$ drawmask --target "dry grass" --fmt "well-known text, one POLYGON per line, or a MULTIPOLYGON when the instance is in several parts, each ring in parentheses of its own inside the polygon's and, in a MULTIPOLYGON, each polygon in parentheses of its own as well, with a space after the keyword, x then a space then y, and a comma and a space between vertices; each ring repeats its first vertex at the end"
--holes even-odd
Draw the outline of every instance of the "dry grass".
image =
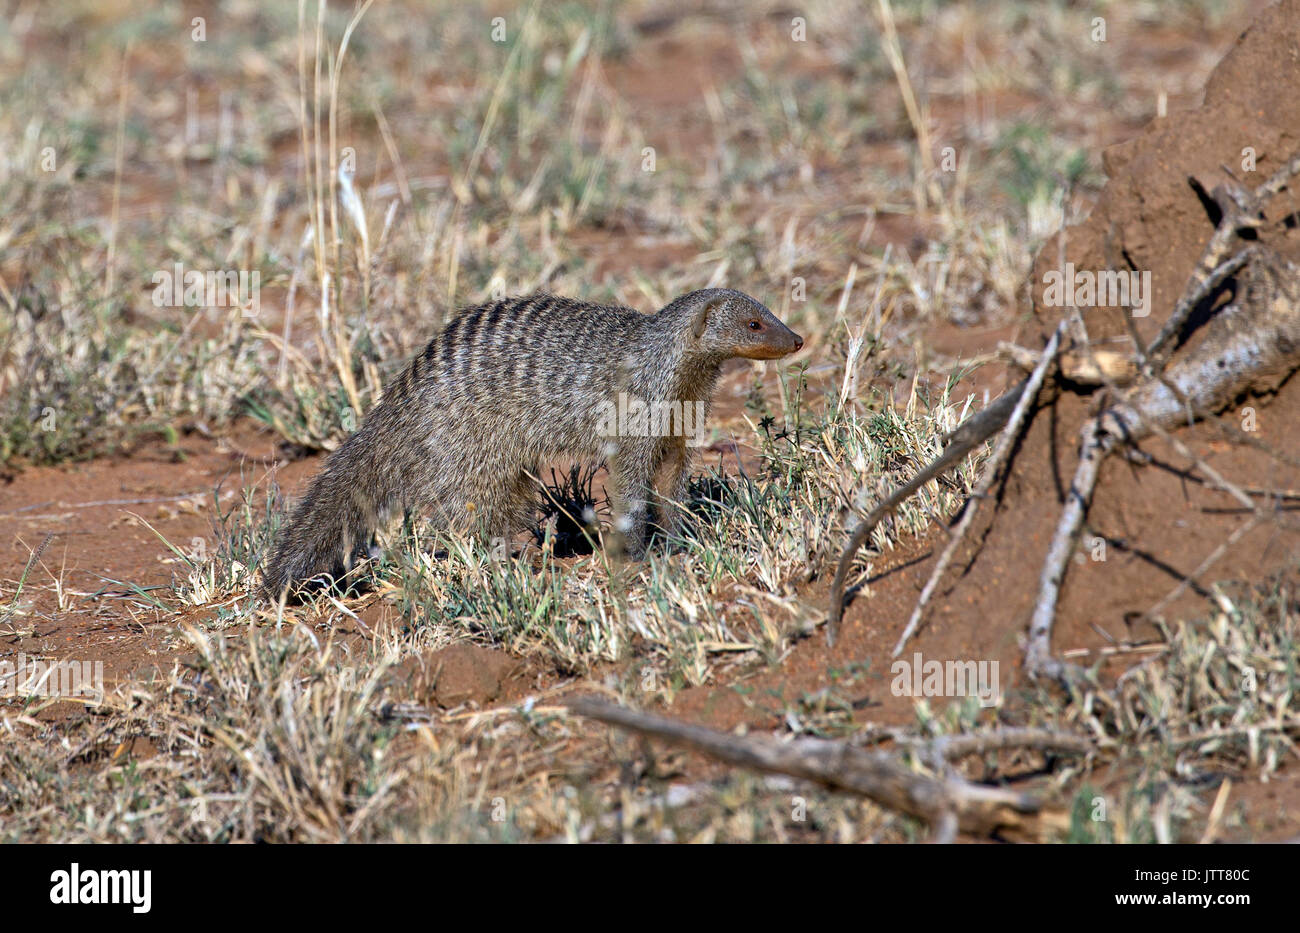
MULTIPOLYGON (((914 839, 921 831, 910 822, 866 805, 776 780, 738 776, 715 785, 673 782, 681 757, 663 752, 649 759, 632 739, 610 746, 603 730, 567 715, 546 692, 522 707, 443 715, 403 700, 385 674, 411 647, 398 637, 353 646, 301 626, 267 627, 251 624, 214 633, 187 627, 192 658, 151 682, 136 683, 83 714, 52 723, 10 714, 0 752, 6 840, 127 841, 605 840, 853 841, 914 839)), ((1036 722, 1085 729, 1099 741, 1099 755, 1079 765, 1059 763, 1044 788, 1075 799, 1074 841, 1182 841, 1207 815, 1197 790, 1274 773, 1294 750, 1296 657, 1293 579, 1213 607, 1209 617, 1180 626, 1163 652, 1137 669, 1113 691, 1091 689, 1066 706, 1043 704, 1036 722), (1094 787, 1119 775, 1127 791, 1103 795, 1094 787), (1110 813, 1099 822, 1093 814, 1100 800, 1110 813)), ((825 694, 800 700, 786 720, 802 734, 845 734, 842 706, 825 694)), ((989 721, 974 703, 934 712, 922 701, 916 727, 922 736, 968 731, 989 721)), ((1033 753, 1010 753, 978 764, 974 777, 989 779, 1042 765, 1033 753)), ((1230 810, 1214 824, 1213 833, 1240 831, 1239 818, 1230 810)), ((889 737, 868 729, 857 740, 872 744, 889 737)), ((629 684, 615 692, 645 700, 629 684)))

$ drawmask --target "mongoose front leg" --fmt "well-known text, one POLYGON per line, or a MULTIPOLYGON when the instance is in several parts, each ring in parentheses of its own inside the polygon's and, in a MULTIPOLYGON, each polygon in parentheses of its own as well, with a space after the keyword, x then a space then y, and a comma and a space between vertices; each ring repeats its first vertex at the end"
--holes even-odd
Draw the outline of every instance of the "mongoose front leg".
POLYGON ((652 490, 653 450, 644 438, 624 439, 620 444, 610 463, 610 472, 612 483, 613 525, 615 552, 620 556, 633 560, 642 560, 646 551, 648 498, 652 490))

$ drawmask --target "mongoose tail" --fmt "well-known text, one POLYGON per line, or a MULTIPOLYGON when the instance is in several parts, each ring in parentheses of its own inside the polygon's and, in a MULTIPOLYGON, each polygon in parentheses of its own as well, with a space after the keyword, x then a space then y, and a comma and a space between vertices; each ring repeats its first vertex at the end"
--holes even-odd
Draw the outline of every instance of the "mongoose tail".
POLYGON ((731 289, 704 289, 684 295, 653 314, 541 295, 504 299, 457 314, 390 384, 357 433, 332 454, 292 514, 264 568, 262 592, 271 599, 326 573, 336 578, 351 568, 385 518, 401 510, 430 517, 438 530, 469 531, 508 541, 535 513, 536 478, 542 464, 560 457, 609 463, 616 533, 621 552, 638 559, 647 546, 647 508, 656 497, 655 478, 665 476, 671 502, 684 502, 689 472, 688 440, 700 440, 712 393, 723 363, 730 358, 775 359, 801 349, 803 341, 755 299, 731 289), (629 406, 641 414, 628 420, 629 406))
POLYGON ((312 481, 294 510, 263 570, 262 595, 275 602, 292 586, 326 576, 338 580, 355 565, 357 558, 367 552, 371 536, 381 519, 393 510, 397 499, 374 481, 383 474, 370 462, 374 449, 365 430, 353 435, 330 456, 324 468, 312 481))

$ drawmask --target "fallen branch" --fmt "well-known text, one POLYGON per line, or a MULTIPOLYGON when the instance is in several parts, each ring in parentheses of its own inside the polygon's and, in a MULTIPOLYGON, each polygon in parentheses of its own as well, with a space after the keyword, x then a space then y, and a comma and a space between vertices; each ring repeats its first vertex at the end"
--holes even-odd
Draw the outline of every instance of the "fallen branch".
MULTIPOLYGON (((927 822, 933 829, 936 841, 949 841, 956 830, 984 837, 1009 834, 1026 839, 1042 839, 1064 826, 1068 815, 1063 811, 1046 807, 1035 795, 970 783, 944 767, 941 776, 930 776, 904 767, 897 754, 861 749, 843 742, 807 737, 786 741, 760 736, 740 736, 633 710, 602 700, 585 697, 568 702, 569 709, 580 715, 684 746, 724 762, 764 772, 784 774, 864 796, 881 805, 927 822)), ((980 750, 1024 746, 1083 753, 1092 748, 1085 740, 1041 730, 1017 730, 1004 738, 958 737, 934 752, 943 760, 980 750)))
MULTIPOLYGON (((1157 335, 1144 355, 1149 359, 1163 357, 1167 346, 1185 325, 1191 313, 1200 302, 1204 300, 1229 276, 1241 269, 1254 252, 1254 247, 1247 247, 1209 271, 1202 281, 1196 282, 1179 301, 1170 317, 1157 335)), ((1220 248, 1217 242, 1213 241, 1202 260, 1203 264, 1216 259, 1220 248)))

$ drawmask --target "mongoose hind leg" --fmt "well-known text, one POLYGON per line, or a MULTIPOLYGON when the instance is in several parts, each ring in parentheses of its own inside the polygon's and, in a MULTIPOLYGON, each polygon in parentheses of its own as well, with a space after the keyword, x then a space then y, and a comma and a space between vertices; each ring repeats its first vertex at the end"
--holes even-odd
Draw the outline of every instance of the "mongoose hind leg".
POLYGON ((461 481, 442 504, 443 510, 453 515, 460 514, 462 519, 453 523, 452 530, 478 536, 480 540, 508 554, 507 548, 515 533, 525 526, 532 513, 532 494, 536 487, 527 472, 516 463, 507 462, 504 458, 495 457, 482 460, 475 464, 473 472, 462 475, 461 481))
POLYGON ((664 493, 656 498, 658 525, 664 532, 670 545, 680 534, 688 498, 691 457, 683 438, 672 438, 665 451, 661 466, 664 493))
POLYGON ((530 527, 537 515, 537 501, 539 486, 537 465, 531 465, 527 469, 520 471, 514 480, 502 484, 506 494, 491 533, 494 545, 503 544, 507 555, 515 534, 530 527))

